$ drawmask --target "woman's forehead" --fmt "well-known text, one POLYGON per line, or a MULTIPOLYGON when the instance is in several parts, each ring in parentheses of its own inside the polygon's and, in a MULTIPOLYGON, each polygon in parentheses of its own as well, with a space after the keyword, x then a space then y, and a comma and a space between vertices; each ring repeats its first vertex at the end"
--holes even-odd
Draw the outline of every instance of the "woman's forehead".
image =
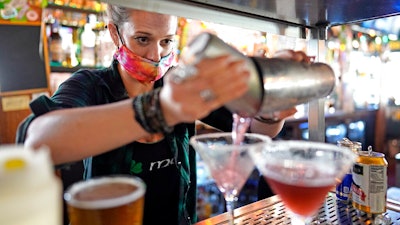
POLYGON ((162 36, 169 35, 174 35, 176 31, 177 27, 177 17, 175 16, 168 15, 151 12, 136 10, 132 10, 130 14, 131 15, 128 23, 124 23, 126 32, 132 33, 146 33, 164 35, 162 36))

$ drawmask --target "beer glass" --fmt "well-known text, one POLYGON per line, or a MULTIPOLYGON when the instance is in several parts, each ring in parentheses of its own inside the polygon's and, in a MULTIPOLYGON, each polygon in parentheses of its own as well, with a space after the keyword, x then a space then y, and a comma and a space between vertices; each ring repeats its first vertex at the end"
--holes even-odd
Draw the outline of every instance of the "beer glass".
POLYGON ((73 225, 141 225, 143 216, 144 196, 146 189, 144 182, 139 178, 131 176, 108 176, 78 182, 70 186, 64 195, 67 205, 70 224, 73 225))

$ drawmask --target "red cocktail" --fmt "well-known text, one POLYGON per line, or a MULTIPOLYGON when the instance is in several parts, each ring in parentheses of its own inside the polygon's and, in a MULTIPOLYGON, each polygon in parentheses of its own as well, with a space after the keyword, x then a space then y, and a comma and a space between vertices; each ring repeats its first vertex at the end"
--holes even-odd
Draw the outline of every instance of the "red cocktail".
POLYGON ((274 141, 268 144, 266 148, 250 150, 250 154, 256 166, 269 184, 274 192, 280 196, 287 209, 291 211, 293 218, 299 219, 305 224, 311 222, 313 214, 316 213, 324 201, 325 197, 329 190, 333 188, 335 184, 343 178, 344 174, 348 171, 355 161, 356 155, 351 150, 331 144, 321 143, 306 141, 274 141))
POLYGON ((274 192, 279 195, 286 206, 288 208, 293 212, 299 215, 306 216, 310 216, 314 214, 321 206, 324 201, 325 197, 327 193, 334 185, 322 186, 308 186, 292 184, 288 184, 272 179, 265 178, 269 184, 274 192), (303 204, 306 202, 308 204, 303 204))

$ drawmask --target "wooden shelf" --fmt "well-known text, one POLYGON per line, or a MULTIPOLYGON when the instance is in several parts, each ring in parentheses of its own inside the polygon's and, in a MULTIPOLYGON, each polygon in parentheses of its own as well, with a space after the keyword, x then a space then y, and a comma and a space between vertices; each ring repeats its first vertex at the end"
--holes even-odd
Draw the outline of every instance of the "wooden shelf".
POLYGON ((69 11, 82 13, 93 14, 102 14, 105 12, 101 11, 98 11, 90 9, 78 8, 71 7, 67 6, 64 6, 50 3, 45 7, 47 8, 56 9, 60 9, 64 11, 69 11))
POLYGON ((100 67, 81 66, 70 67, 56 66, 51 66, 51 72, 60 72, 69 73, 73 73, 79 70, 80 69, 99 69, 100 67))

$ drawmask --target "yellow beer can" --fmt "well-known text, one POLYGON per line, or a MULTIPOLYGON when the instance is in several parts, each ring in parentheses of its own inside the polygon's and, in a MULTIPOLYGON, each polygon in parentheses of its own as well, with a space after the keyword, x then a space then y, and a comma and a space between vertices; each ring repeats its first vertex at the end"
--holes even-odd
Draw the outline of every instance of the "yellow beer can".
POLYGON ((387 170, 388 164, 383 153, 371 151, 360 151, 358 154, 358 158, 353 167, 352 173, 353 181, 351 189, 352 197, 352 206, 356 209, 369 214, 380 214, 386 212, 386 202, 387 180, 387 170))

